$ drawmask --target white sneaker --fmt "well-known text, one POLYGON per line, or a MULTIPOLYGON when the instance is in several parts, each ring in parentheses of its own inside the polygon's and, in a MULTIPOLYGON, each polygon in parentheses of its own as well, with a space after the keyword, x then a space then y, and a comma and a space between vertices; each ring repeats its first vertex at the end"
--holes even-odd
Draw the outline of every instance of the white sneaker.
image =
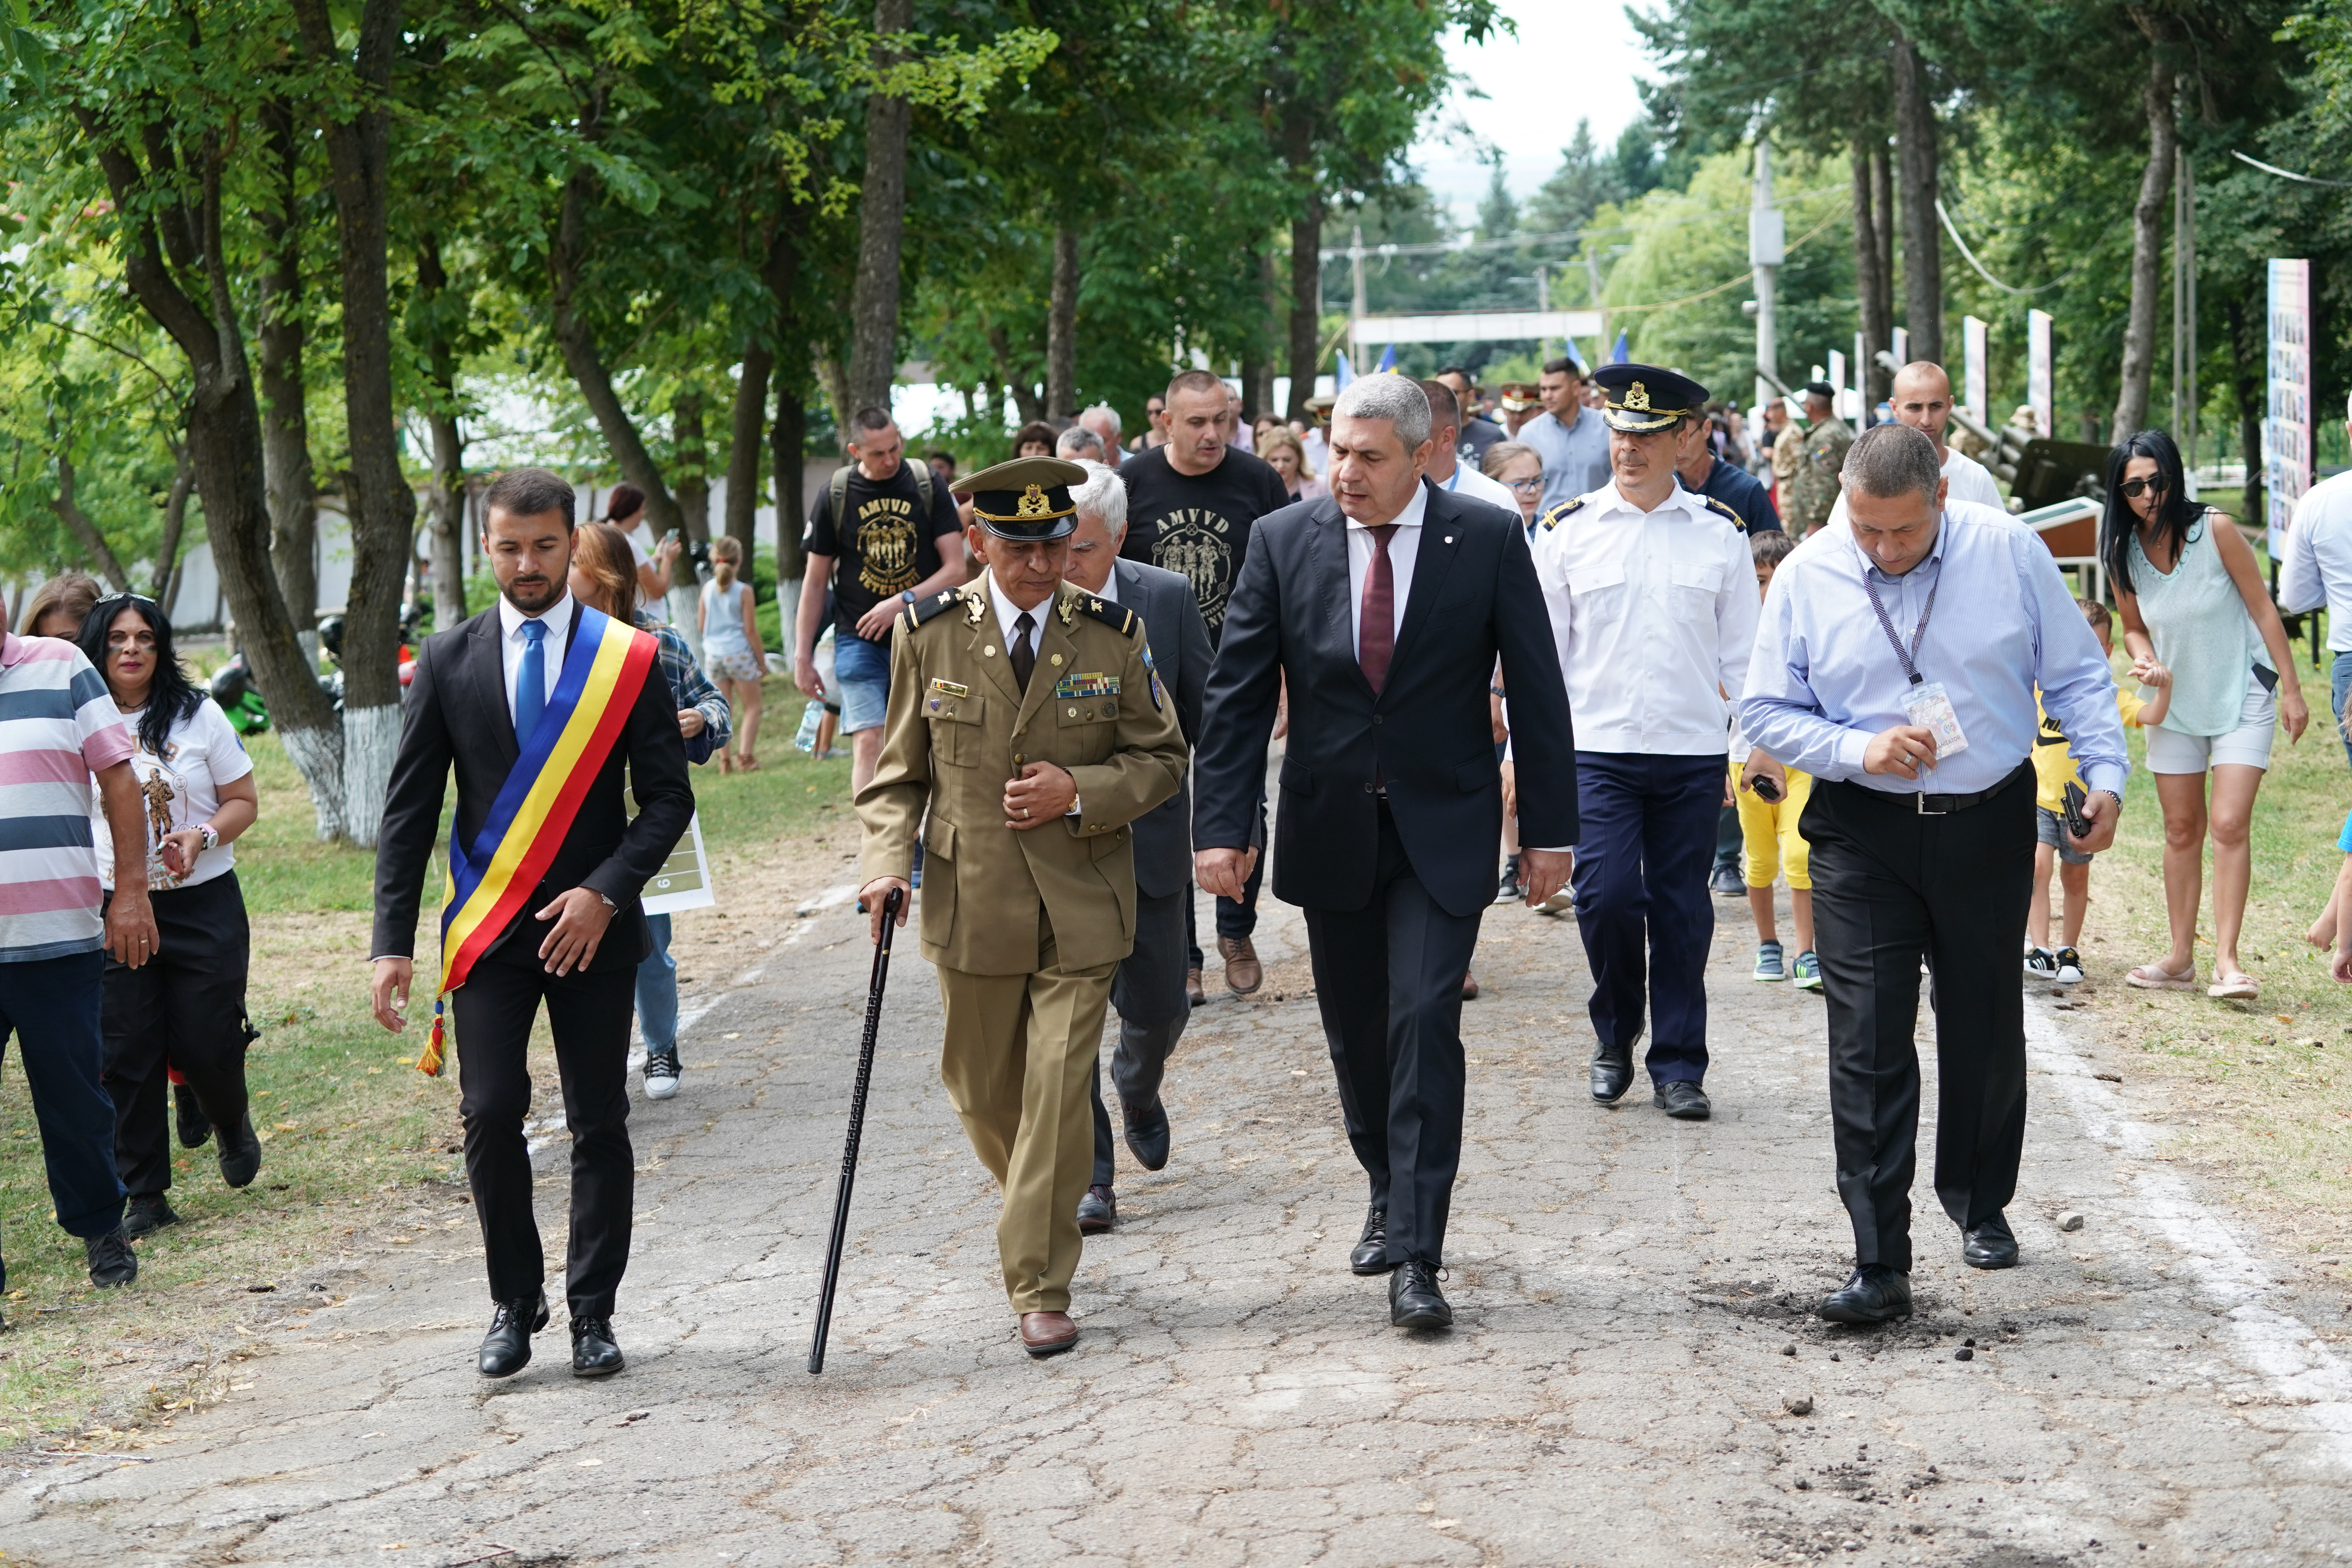
POLYGON ((2026 973, 2039 979, 2049 980, 2056 979, 2058 970, 2058 959, 2051 950, 2036 947, 2027 950, 2023 958, 2023 968, 2026 973))
POLYGON ((2056 951, 2054 957, 2055 967, 2054 979, 2060 984, 2073 984, 2081 983, 2085 978, 2078 951, 2072 947, 2063 947, 2056 951))
POLYGON ((661 1100, 674 1097, 678 1090, 682 1069, 675 1052, 648 1056, 645 1069, 645 1087, 647 1100, 661 1100))

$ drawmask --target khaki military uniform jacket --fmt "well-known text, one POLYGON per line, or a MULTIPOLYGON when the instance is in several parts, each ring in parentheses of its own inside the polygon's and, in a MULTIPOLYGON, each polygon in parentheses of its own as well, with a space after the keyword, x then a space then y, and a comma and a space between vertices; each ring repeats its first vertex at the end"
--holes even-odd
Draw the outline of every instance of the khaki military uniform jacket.
POLYGON ((891 684, 880 762, 856 802, 864 831, 860 884, 883 877, 908 878, 919 826, 927 850, 919 930, 923 956, 944 967, 981 974, 1028 973, 1038 967, 1041 904, 1054 933, 1058 968, 1083 969, 1123 960, 1133 945, 1137 902, 1129 823, 1175 795, 1190 762, 1171 696, 1156 680, 1139 615, 1065 585, 1041 615, 1036 666, 1025 698, 1018 689, 984 580, 924 602, 900 617, 893 640, 891 684), (1050 762, 1072 773, 1081 815, 1023 832, 1005 826, 1003 789, 1027 762, 1050 762))

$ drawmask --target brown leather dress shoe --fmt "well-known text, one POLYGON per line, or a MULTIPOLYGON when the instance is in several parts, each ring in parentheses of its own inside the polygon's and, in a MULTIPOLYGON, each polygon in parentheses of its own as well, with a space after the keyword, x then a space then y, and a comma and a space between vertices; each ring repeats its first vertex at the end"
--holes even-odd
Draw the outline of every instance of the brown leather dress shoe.
POLYGON ((1033 1358, 1042 1358, 1066 1352, 1077 1342, 1079 1330, 1066 1313, 1056 1310, 1022 1313, 1019 1320, 1020 1336, 1024 1348, 1033 1358))
POLYGON ((1261 987, 1264 976, 1263 966, 1249 938, 1233 939, 1219 937, 1218 949, 1223 960, 1226 983, 1232 991, 1239 994, 1249 994, 1261 987))
POLYGON ((1196 1007, 1205 1005, 1206 997, 1202 977, 1202 971, 1198 966, 1187 969, 1185 986, 1190 1005, 1196 1007))

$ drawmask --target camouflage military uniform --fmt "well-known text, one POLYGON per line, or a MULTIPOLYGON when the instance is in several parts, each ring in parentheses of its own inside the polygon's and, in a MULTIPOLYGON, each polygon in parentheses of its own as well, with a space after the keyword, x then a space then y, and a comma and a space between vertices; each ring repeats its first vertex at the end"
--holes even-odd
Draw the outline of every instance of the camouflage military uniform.
POLYGON ((1799 539, 1825 521, 1840 493, 1840 475, 1846 452, 1854 441, 1852 430, 1834 416, 1808 427, 1791 424, 1783 432, 1774 448, 1773 468, 1781 479, 1781 512, 1790 537, 1799 539))

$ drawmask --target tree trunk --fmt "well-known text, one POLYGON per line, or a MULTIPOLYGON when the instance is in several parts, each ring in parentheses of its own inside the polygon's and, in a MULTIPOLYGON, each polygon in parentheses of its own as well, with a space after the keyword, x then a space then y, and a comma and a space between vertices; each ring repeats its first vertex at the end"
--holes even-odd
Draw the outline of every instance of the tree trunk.
POLYGON ((1906 313, 1911 359, 1941 363, 1941 236, 1937 208, 1939 172, 1937 122, 1917 47, 1906 37, 1897 37, 1892 60, 1900 170, 1906 313))
MULTIPOLYGON (((789 342, 792 300, 799 277, 801 213, 787 198, 772 237, 761 273, 776 314, 771 328, 752 331, 746 343, 732 410, 724 532, 741 542, 748 563, 755 543, 757 506, 760 497, 768 393, 778 362, 780 346, 789 342)), ((776 499, 780 555, 784 539, 782 486, 779 485, 776 499)), ((795 416, 804 424, 804 410, 794 402, 795 416)), ((793 450, 797 454, 805 429, 797 432, 793 450)), ((798 482, 796 475, 791 487, 796 497, 798 482)), ((798 535, 794 531, 792 546, 797 550, 798 535)))
POLYGON ((300 145, 289 105, 272 99, 262 110, 277 210, 265 206, 257 214, 267 259, 260 279, 257 353, 262 409, 265 487, 272 528, 271 556, 287 609, 314 659, 318 613, 316 484, 307 438, 301 234, 297 185, 300 145))
POLYGON ((848 377, 839 360, 827 352, 816 357, 814 366, 824 390, 835 425, 839 444, 845 447, 850 436, 850 416, 856 406, 851 401, 848 377))
MULTIPOLYGON (((187 206, 179 170, 163 171, 152 184, 113 130, 85 108, 79 116, 113 199, 125 284, 189 361, 192 384, 186 439, 217 572, 244 651, 288 753, 310 789, 321 840, 342 834, 342 740, 331 706, 304 655, 271 566, 259 409, 234 306, 230 278, 220 239, 224 153, 216 138, 202 137, 196 160, 197 206, 187 206), (202 281, 203 304, 181 287, 174 269, 202 281)), ((160 141, 160 129, 142 141, 160 141)))
POLYGON ((1055 231, 1046 357, 1045 416, 1061 427, 1064 422, 1074 422, 1076 416, 1075 321, 1079 286, 1079 236, 1075 228, 1063 225, 1055 231))
MULTIPOLYGON (((776 569, 779 582, 799 580, 804 574, 803 542, 806 525, 803 489, 807 431, 805 384, 784 368, 777 375, 776 413, 772 441, 776 510, 776 569)), ((748 526, 742 537, 746 552, 747 572, 752 542, 748 526)), ((787 358, 780 363, 786 368, 796 361, 787 358)))
POLYGON ((2143 93, 2143 110, 2148 131, 2148 156, 2135 209, 2129 300, 2121 358, 2119 391, 2111 426, 2114 439, 2123 440, 2146 426, 2156 351, 2157 312, 2164 256, 2164 227, 2172 200, 2177 138, 2173 104, 2174 69, 2164 57, 2152 54, 2143 93))
POLYGON ((1892 214, 1875 208, 1871 138, 1865 128, 1858 127, 1853 134, 1850 156, 1853 209, 1856 285, 1864 350, 1864 380, 1868 405, 1873 409, 1888 393, 1891 378, 1876 362, 1877 352, 1891 347, 1891 323, 1883 310, 1885 281, 1880 274, 1880 232, 1892 222, 1892 214))
POLYGON ((129 574, 94 521, 84 513, 74 500, 76 474, 72 460, 60 449, 57 458, 58 496, 49 503, 52 512, 58 517, 110 585, 119 592, 130 591, 129 574))
POLYGON ((2246 474, 2242 495, 2242 521, 2260 527, 2267 519, 2262 426, 2267 411, 2267 308, 2258 291, 2251 296, 2228 290, 2222 293, 2222 314, 2231 352, 2229 378, 2238 415, 2242 460, 2246 474))
POLYGON ((151 595, 171 616, 179 567, 180 546, 184 533, 186 505, 194 487, 194 472, 184 438, 174 445, 175 472, 164 503, 163 525, 151 580, 151 595))
POLYGON ((550 250, 551 296, 551 327, 566 363, 625 479, 646 495, 646 521, 655 539, 682 525, 678 507, 621 400, 576 302, 587 242, 585 200, 590 173, 583 166, 573 171, 562 197, 555 240, 550 250))
POLYGON ((1879 289, 1878 310, 1882 319, 1889 324, 1890 336, 1895 313, 1895 233, 1900 218, 1895 195, 1890 156, 1884 133, 1874 136, 1870 159, 1873 201, 1878 247, 1877 277, 1879 289))
MULTIPOLYGON (((1255 349, 1243 358, 1243 385, 1245 416, 1252 421, 1276 414, 1274 396, 1274 355, 1269 350, 1255 349)), ((1270 332, 1275 319, 1276 289, 1273 255, 1270 249, 1257 249, 1251 262, 1258 281, 1260 330, 1270 332)), ((1254 331, 1250 342, 1260 342, 1254 331)))
POLYGON ((1319 182, 1316 182, 1312 158, 1311 126, 1303 110, 1295 110, 1286 117, 1283 135, 1285 157, 1294 181, 1300 184, 1303 205, 1291 224, 1291 297, 1288 338, 1290 386, 1286 419, 1300 420, 1307 418, 1307 401, 1314 394, 1320 350, 1320 244, 1324 203, 1319 182))
POLYGON ((401 728, 401 689, 398 679, 399 620, 413 553, 415 497, 401 469, 394 378, 387 246, 391 67, 402 36, 402 0, 366 0, 360 14, 356 55, 346 61, 339 51, 326 0, 293 0, 297 26, 314 65, 352 66, 355 89, 321 99, 348 111, 323 123, 341 242, 341 330, 350 476, 352 570, 342 638, 345 830, 354 844, 374 846, 401 728))
MULTIPOLYGON (((897 340, 899 324, 900 258, 906 197, 906 163, 911 113, 909 100, 876 91, 868 97, 865 175, 860 195, 860 237, 851 317, 853 342, 848 384, 849 412, 868 405, 887 408, 897 361, 897 340)), ((887 70, 901 59, 892 37, 911 27, 913 0, 875 0, 876 68, 887 70)))
POLYGON ((1003 379, 1014 402, 1019 421, 1024 425, 1044 419, 1045 415, 1045 402, 1037 387, 1024 376, 1015 374, 1011 361, 1011 350, 1007 331, 1001 324, 991 323, 984 331, 984 338, 989 345, 1000 376, 1003 379))
POLYGON ((436 631, 452 628, 467 616, 464 548, 466 497, 463 471, 464 444, 455 380, 456 356, 450 339, 452 320, 458 306, 449 299, 448 279, 441 259, 437 235, 428 231, 418 242, 416 262, 420 310, 427 332, 425 379, 431 393, 425 410, 433 442, 430 485, 430 572, 434 594, 434 617, 436 631))

